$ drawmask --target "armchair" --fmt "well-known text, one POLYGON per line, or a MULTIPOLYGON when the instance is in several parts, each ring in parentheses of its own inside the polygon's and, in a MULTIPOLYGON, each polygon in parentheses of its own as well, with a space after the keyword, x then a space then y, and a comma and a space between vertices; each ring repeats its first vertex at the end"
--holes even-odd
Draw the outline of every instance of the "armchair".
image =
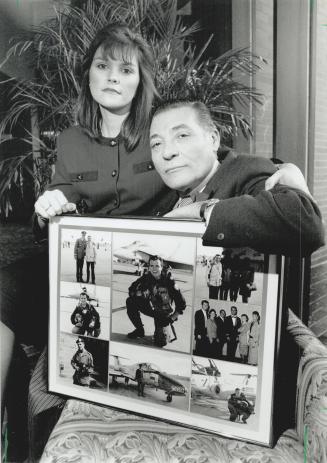
POLYGON ((141 417, 130 413, 77 400, 68 400, 43 452, 41 463, 62 463, 76 461, 88 463, 132 463, 136 462, 155 463, 203 463, 207 462, 232 463, 240 462, 244 463, 305 462, 316 463, 327 462, 327 349, 303 323, 290 311, 287 331, 301 350, 301 357, 298 372, 296 416, 296 429, 290 429, 283 433, 275 447, 271 449, 198 431, 148 418, 141 417))

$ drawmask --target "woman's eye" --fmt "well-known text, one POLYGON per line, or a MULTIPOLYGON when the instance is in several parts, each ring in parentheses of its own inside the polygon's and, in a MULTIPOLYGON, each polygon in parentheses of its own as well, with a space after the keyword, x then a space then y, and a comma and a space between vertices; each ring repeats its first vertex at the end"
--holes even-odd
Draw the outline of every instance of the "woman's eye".
POLYGON ((124 74, 131 74, 132 72, 133 71, 129 68, 123 68, 122 71, 124 74))
POLYGON ((98 69, 102 69, 101 70, 106 68, 106 64, 102 63, 98 63, 97 66, 98 69))

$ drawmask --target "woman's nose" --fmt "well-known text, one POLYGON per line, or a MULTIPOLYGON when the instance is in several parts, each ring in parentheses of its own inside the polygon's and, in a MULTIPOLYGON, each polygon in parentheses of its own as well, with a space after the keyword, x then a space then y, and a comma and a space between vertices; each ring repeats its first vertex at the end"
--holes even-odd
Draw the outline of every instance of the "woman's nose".
POLYGON ((108 72, 107 78, 109 82, 118 83, 119 81, 119 79, 116 71, 112 69, 111 68, 108 72))

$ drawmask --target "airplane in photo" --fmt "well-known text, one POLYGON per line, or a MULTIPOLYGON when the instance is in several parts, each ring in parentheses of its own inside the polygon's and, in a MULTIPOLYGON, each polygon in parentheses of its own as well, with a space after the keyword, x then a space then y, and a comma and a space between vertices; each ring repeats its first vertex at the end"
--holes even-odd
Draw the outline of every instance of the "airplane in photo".
POLYGON ((209 367, 206 367, 196 362, 192 358, 192 367, 191 388, 192 394, 203 393, 218 395, 221 390, 221 379, 220 381, 221 374, 219 370, 215 364, 211 359, 208 359, 209 367))
POLYGON ((164 261, 167 266, 172 268, 191 272, 193 271, 194 261, 190 257, 192 253, 185 254, 181 247, 181 243, 177 242, 175 246, 169 250, 151 246, 140 241, 135 241, 130 244, 121 247, 113 251, 114 261, 121 261, 130 263, 137 266, 141 260, 147 264, 151 255, 159 255, 164 261))
POLYGON ((192 366, 191 389, 192 395, 199 395, 203 394, 212 396, 216 396, 220 399, 227 399, 235 392, 235 388, 239 388, 246 396, 248 400, 255 402, 257 385, 257 374, 243 373, 230 373, 229 379, 225 379, 222 375, 215 362, 208 358, 209 366, 204 366, 196 362, 192 358, 192 366))
POLYGON ((124 358, 116 355, 111 355, 114 359, 114 365, 109 365, 109 374, 112 378, 112 384, 117 384, 117 378, 125 378, 125 384, 128 384, 129 380, 137 382, 136 377, 136 371, 140 366, 143 370, 143 378, 145 386, 149 386, 158 389, 163 390, 167 397, 166 398, 167 402, 171 402, 173 396, 186 396, 187 390, 182 383, 176 380, 167 374, 162 372, 155 364, 144 362, 142 362, 130 365, 123 365, 120 360, 124 360, 124 358))

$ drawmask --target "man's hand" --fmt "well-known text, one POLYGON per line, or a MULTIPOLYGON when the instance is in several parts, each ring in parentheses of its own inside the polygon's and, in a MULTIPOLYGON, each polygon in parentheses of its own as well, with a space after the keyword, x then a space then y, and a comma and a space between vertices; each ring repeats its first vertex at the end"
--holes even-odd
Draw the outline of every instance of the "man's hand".
POLYGON ((68 202, 68 201, 64 194, 59 190, 55 190, 51 191, 47 191, 39 197, 35 204, 35 211, 37 215, 44 219, 49 219, 54 216, 64 214, 62 213, 72 212, 76 210, 76 204, 68 202))
POLYGON ((265 189, 268 190, 272 189, 276 184, 281 184, 301 190, 305 193, 314 201, 314 200, 309 190, 305 179, 301 171, 295 164, 290 163, 278 164, 279 169, 270 177, 266 181, 265 185, 265 189))
POLYGON ((203 201, 199 202, 196 202, 186 206, 177 208, 172 210, 172 211, 164 215, 164 217, 175 218, 196 219, 200 219, 200 209, 203 202, 203 201))

